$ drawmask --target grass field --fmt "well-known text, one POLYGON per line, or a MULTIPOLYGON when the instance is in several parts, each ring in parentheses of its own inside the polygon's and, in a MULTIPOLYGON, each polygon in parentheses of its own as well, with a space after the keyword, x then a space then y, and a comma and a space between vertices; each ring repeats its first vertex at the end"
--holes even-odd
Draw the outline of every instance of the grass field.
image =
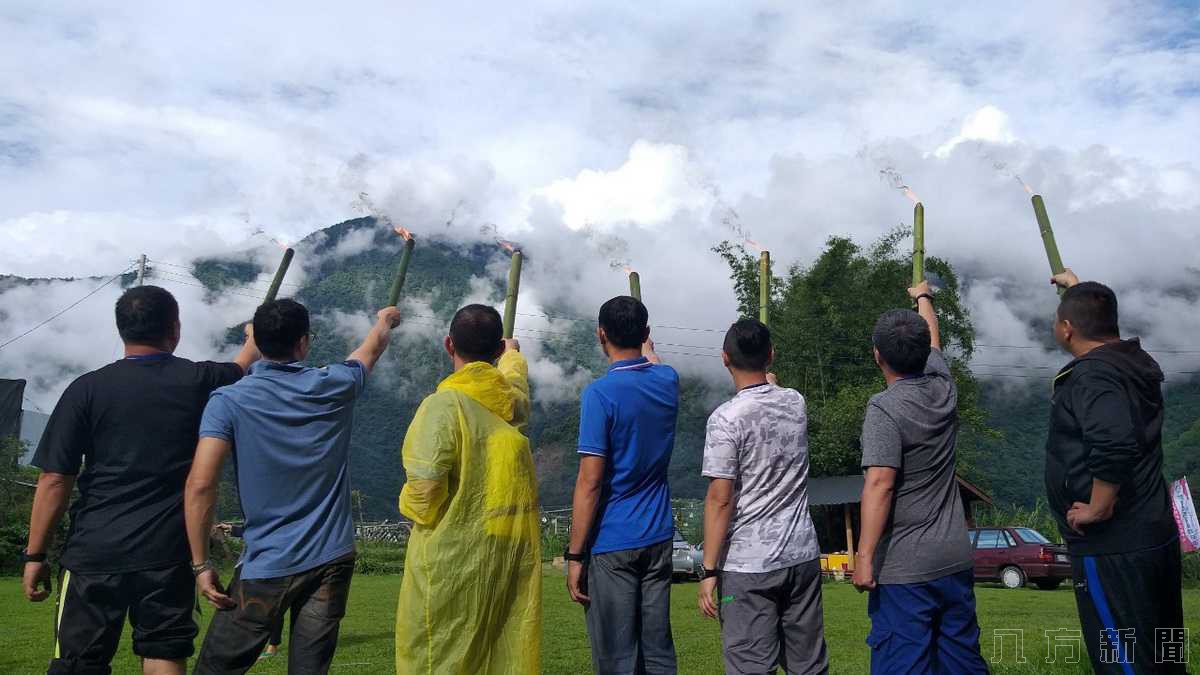
MULTIPOLYGON (((1024 664, 1016 664, 1011 642, 994 668, 996 673, 1088 673, 1087 665, 1047 664, 1044 630, 1057 628, 1078 629, 1072 591, 1065 587, 1056 591, 1014 590, 980 584, 977 588, 978 612, 983 633, 982 646, 986 659, 993 656, 993 630, 999 628, 1024 629, 1024 664)), ((344 621, 333 672, 393 673, 393 631, 396 599, 400 581, 399 576, 359 576, 354 579, 348 615, 344 621)), ((43 673, 52 645, 53 602, 36 605, 24 601, 16 578, 2 578, 0 586, 0 674, 43 673)), ((567 600, 562 575, 549 567, 544 579, 543 672, 578 674, 591 672, 589 651, 581 609, 567 600)), ((866 598, 844 583, 829 583, 824 588, 825 628, 833 673, 855 675, 868 672, 866 598)), ((700 617, 696 609, 696 583, 674 585, 672 596, 672 617, 681 675, 722 673, 718 624, 700 617)), ((1200 589, 1185 590, 1186 625, 1192 629, 1191 670, 1200 671, 1200 589)), ((119 674, 140 672, 130 651, 127 632, 113 668, 119 674)), ((286 641, 280 657, 260 663, 251 672, 286 673, 286 641)), ((201 622, 206 625, 212 612, 206 609, 201 622)))

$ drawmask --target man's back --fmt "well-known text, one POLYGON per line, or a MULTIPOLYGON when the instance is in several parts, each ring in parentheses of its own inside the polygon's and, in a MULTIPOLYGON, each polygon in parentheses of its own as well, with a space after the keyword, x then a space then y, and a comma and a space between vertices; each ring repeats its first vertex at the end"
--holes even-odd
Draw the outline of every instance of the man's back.
POLYGON ((242 377, 241 367, 232 363, 193 362, 164 352, 126 358, 77 378, 66 390, 51 416, 33 462, 45 471, 78 475, 79 496, 71 506, 71 526, 63 556, 63 566, 74 571, 106 574, 160 568, 185 562, 189 556, 183 522, 183 486, 191 465, 201 414, 210 392, 242 377))
POLYGON ((582 397, 579 448, 581 454, 606 457, 607 466, 601 501, 601 512, 591 552, 595 554, 641 547, 671 539, 674 531, 667 474, 673 447, 678 406, 678 376, 674 369, 639 358, 615 362, 606 375, 588 386, 582 397))
POLYGON ((1164 374, 1135 338, 1097 348, 1067 365, 1056 378, 1051 413, 1051 428, 1046 447, 1046 482, 1050 505, 1065 541, 1074 553, 1090 555, 1120 553, 1159 545, 1178 535, 1162 470, 1162 432, 1164 405, 1161 389, 1164 374), (1094 477, 1122 486, 1110 519, 1089 525, 1082 536, 1068 526, 1065 515, 1074 502, 1090 502, 1094 477))
POLYGON ((808 456, 806 407, 803 397, 797 391, 765 383, 740 390, 734 398, 718 407, 710 417, 707 425, 703 472, 706 477, 733 480, 736 503, 721 568, 726 571, 764 573, 816 559, 819 555, 816 533, 810 517, 807 498, 808 456))
POLYGON ((283 577, 317 567, 353 551, 353 532, 349 504, 349 442, 355 400, 365 386, 366 368, 356 360, 320 368, 266 361, 256 364, 242 381, 214 392, 206 411, 199 435, 232 441, 242 509, 246 519, 242 577, 246 579, 283 577))
POLYGON ((934 349, 930 354, 924 375, 901 379, 870 399, 864 424, 862 466, 886 466, 898 469, 892 520, 877 548, 875 572, 879 584, 917 583, 971 568, 972 556, 955 475, 955 447, 958 421, 956 386, 941 350, 934 349))

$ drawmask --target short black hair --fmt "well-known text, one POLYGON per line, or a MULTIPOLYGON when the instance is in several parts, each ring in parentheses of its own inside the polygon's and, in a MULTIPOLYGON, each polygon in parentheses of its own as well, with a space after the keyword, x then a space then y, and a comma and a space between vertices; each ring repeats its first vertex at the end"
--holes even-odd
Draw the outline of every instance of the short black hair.
POLYGON ((769 328, 757 319, 747 318, 735 322, 726 333, 722 350, 728 355, 731 367, 742 371, 757 372, 766 370, 769 364, 772 348, 772 342, 769 328))
POLYGON ((1057 313, 1059 318, 1068 321, 1085 338, 1095 340, 1120 336, 1119 326, 1118 303, 1115 293, 1108 287, 1092 280, 1074 285, 1063 294, 1057 313))
POLYGON ((503 327, 500 314, 494 307, 480 304, 472 304, 463 307, 456 312, 450 324, 449 335, 454 345, 456 353, 467 362, 485 361, 491 363, 502 349, 503 335, 503 327))
POLYGON ((125 291, 115 303, 115 316, 117 328, 122 341, 128 344, 155 346, 161 345, 170 338, 175 325, 179 318, 179 306, 172 294, 163 288, 150 285, 134 286, 125 291))
POLYGON ((609 342, 619 348, 629 349, 641 347, 647 338, 648 311, 641 301, 631 296, 617 296, 604 303, 600 308, 598 320, 600 326, 604 331, 609 342))
POLYGON ((872 337, 873 343, 883 361, 899 375, 916 375, 924 372, 931 350, 931 334, 928 324, 917 312, 907 309, 894 309, 886 312, 880 316, 875 325, 872 337))
POLYGON ((299 341, 309 333, 310 325, 309 312, 305 306, 291 299, 279 299, 262 304, 256 311, 253 318, 254 340, 261 353, 269 359, 280 359, 292 357, 299 341))

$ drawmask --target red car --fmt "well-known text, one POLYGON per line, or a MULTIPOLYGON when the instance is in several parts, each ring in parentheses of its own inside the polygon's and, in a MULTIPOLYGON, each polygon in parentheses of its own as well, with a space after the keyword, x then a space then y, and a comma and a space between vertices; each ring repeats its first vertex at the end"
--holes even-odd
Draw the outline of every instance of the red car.
POLYGON ((988 527, 969 530, 974 550, 975 577, 977 581, 999 581, 1007 588, 1021 588, 1028 582, 1033 582, 1039 589, 1052 590, 1072 576, 1070 560, 1065 546, 1051 543, 1047 538, 1033 529, 1021 527, 988 527))

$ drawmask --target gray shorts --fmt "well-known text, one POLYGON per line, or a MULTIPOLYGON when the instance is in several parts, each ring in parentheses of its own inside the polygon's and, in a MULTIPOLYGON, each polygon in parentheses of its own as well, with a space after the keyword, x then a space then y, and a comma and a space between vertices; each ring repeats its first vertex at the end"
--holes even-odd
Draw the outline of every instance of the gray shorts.
POLYGON ((789 675, 828 673, 828 658, 823 633, 823 617, 820 567, 817 559, 787 568, 765 573, 722 572, 718 582, 719 611, 726 673, 741 675, 774 673, 777 665, 789 675))
POLYGON ((668 540, 648 547, 592 555, 587 567, 587 593, 591 599, 584 612, 592 651, 594 672, 600 675, 624 675, 628 674, 671 675, 677 672, 676 657, 670 625, 670 591, 672 572, 672 541, 668 540))

